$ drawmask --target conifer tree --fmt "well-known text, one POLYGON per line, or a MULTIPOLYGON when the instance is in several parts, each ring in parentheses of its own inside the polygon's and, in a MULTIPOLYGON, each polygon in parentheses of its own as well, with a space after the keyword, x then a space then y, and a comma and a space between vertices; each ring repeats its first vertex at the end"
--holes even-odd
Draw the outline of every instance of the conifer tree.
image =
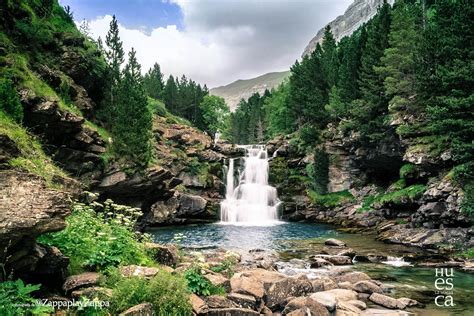
POLYGON ((114 15, 110 24, 110 28, 106 36, 105 45, 106 43, 105 55, 108 66, 108 72, 106 84, 108 85, 106 90, 108 91, 105 95, 105 115, 110 124, 115 114, 115 107, 118 100, 118 89, 121 79, 121 67, 124 61, 124 54, 122 41, 120 39, 119 34, 118 23, 114 15))
POLYGON ((162 96, 162 92, 164 87, 163 76, 160 67, 158 63, 154 63, 153 67, 149 69, 149 71, 145 74, 144 79, 144 83, 146 91, 148 95, 149 96, 156 99, 160 99, 162 96))
POLYGON ((387 100, 385 92, 383 77, 374 70, 381 65, 381 58, 385 50, 388 46, 388 37, 391 17, 390 14, 390 7, 385 0, 383 4, 379 9, 377 14, 370 22, 367 27, 367 41, 362 53, 361 60, 361 67, 359 85, 361 93, 361 98, 353 103, 351 112, 354 117, 356 125, 361 133, 361 141, 366 144, 374 144, 385 136, 384 121, 387 110, 387 100))
POLYGON ((338 70, 339 64, 337 53, 337 47, 335 38, 333 36, 330 26, 326 26, 321 48, 322 48, 321 64, 324 72, 325 79, 329 87, 336 85, 337 81, 338 70))
POLYGON ((176 114, 177 112, 178 86, 177 88, 176 82, 173 76, 171 75, 170 75, 167 80, 163 93, 163 100, 165 104, 165 105, 170 112, 176 114))
POLYGON ((127 157, 138 166, 142 167, 146 167, 151 157, 151 141, 152 115, 148 105, 146 93, 144 89, 143 80, 140 71, 140 66, 136 58, 136 53, 133 47, 128 56, 128 61, 123 72, 123 78, 119 85, 118 101, 116 105, 116 114, 113 122, 112 129, 114 136, 114 147, 117 153, 127 157))
POLYGON ((413 4, 409 4, 404 0, 399 0, 395 5, 391 15, 393 17, 390 29, 389 40, 390 47, 386 49, 381 60, 383 66, 376 68, 376 72, 384 78, 385 93, 390 100, 388 106, 391 111, 406 110, 416 111, 412 107, 414 101, 416 76, 415 71, 417 48, 418 44, 421 40, 421 27, 418 27, 417 22, 421 12, 418 12, 419 7, 413 4))

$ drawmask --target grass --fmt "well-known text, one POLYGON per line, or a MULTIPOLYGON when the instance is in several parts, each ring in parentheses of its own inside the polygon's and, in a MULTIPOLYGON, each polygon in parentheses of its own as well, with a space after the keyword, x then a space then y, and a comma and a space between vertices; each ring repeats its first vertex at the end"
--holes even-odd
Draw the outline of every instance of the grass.
POLYGON ((189 121, 185 119, 175 115, 169 112, 164 103, 160 100, 155 99, 150 97, 148 97, 148 103, 149 107, 153 114, 165 118, 167 124, 180 124, 189 126, 193 126, 189 121))
MULTIPOLYGON (((411 203, 422 196, 422 195, 427 189, 426 185, 416 184, 417 185, 412 185, 405 188, 402 188, 392 192, 366 196, 362 202, 362 206, 356 212, 363 213, 372 210, 375 204, 381 204, 379 205, 390 204, 401 205, 405 203, 411 203)), ((399 179, 395 184, 401 187, 399 179)))
POLYGON ((14 122, 1 111, 0 112, 0 134, 4 134, 13 141, 20 152, 20 156, 9 160, 9 165, 15 168, 30 172, 43 178, 46 182, 48 186, 56 187, 59 185, 55 182, 55 178, 66 178, 67 176, 64 172, 52 162, 51 158, 45 154, 38 140, 27 132, 22 126, 14 122))
POLYGON ((315 191, 309 190, 308 195, 310 199, 313 204, 328 207, 335 207, 354 201, 353 195, 348 191, 343 191, 324 194, 319 194, 315 191))

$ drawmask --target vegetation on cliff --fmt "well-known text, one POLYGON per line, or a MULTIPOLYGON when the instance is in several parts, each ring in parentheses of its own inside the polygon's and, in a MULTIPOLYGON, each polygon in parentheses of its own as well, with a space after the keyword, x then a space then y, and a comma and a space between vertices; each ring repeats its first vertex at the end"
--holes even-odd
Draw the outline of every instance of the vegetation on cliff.
MULTIPOLYGON (((262 132, 267 139, 276 135, 292 133, 299 141, 301 149, 311 152, 316 148, 320 150, 335 137, 341 136, 349 140, 353 148, 376 154, 386 144, 400 144, 406 154, 405 159, 402 152, 397 161, 389 161, 362 167, 374 175, 372 181, 397 181, 397 175, 403 159, 413 162, 424 157, 430 161, 425 168, 429 169, 436 165, 445 172, 454 170, 454 180, 465 189, 464 211, 472 213, 473 153, 472 141, 474 130, 472 112, 473 69, 470 64, 472 57, 473 23, 471 17, 474 7, 469 1, 438 1, 424 5, 416 1, 399 0, 392 7, 384 2, 375 16, 350 36, 343 38, 337 45, 328 26, 322 42, 314 51, 292 66, 290 80, 266 95, 264 117, 257 125, 263 128, 262 132)), ((249 118, 240 112, 251 113, 260 109, 258 103, 248 110, 242 102, 231 120, 231 138, 237 142, 249 142, 262 141, 264 137, 247 139, 239 136, 248 133, 249 118)), ((420 185, 426 184, 426 179, 421 179, 420 185)))

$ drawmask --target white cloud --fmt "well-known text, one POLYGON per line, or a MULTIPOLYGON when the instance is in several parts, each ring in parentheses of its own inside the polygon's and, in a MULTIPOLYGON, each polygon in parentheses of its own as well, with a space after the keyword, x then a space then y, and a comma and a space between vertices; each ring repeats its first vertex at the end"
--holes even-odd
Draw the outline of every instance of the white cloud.
MULTIPOLYGON (((351 1, 347 0, 295 0, 291 1, 277 0, 202 0, 198 1, 184 0, 171 0, 183 10, 185 30, 179 30, 173 25, 154 29, 148 35, 139 30, 125 28, 121 24, 119 30, 126 52, 133 47, 137 50, 137 57, 145 71, 157 61, 165 74, 179 75, 183 74, 200 83, 205 83, 210 87, 229 83, 237 79, 253 77, 267 72, 287 70, 301 54, 305 46, 316 33, 318 29, 344 11, 351 1)), ((89 22, 93 37, 105 38, 112 17, 108 15, 89 22)))

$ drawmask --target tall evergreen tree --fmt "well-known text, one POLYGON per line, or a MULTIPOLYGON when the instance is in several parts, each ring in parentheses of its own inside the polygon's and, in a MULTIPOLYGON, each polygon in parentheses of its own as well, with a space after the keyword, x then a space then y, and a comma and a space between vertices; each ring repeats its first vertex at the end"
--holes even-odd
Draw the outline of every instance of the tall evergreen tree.
POLYGON ((105 109, 104 109, 106 118, 110 122, 115 114, 115 107, 118 97, 118 87, 121 80, 121 67, 124 61, 124 54, 122 41, 120 39, 119 34, 118 23, 114 15, 112 20, 110 23, 110 28, 106 36, 105 45, 106 43, 105 51, 105 55, 108 66, 108 72, 106 84, 108 86, 106 90, 108 91, 105 95, 105 109))
POLYGON ((418 6, 406 2, 406 0, 399 0, 394 6, 392 13, 393 18, 390 29, 389 40, 390 47, 386 49, 382 58, 381 57, 382 66, 376 68, 376 72, 384 78, 385 93, 390 100, 388 105, 390 111, 409 111, 414 112, 413 104, 415 100, 416 90, 416 76, 415 72, 417 55, 416 57, 418 43, 421 41, 421 25, 417 24, 421 13, 418 6))
POLYGON ((165 104, 165 105, 170 112, 176 114, 177 108, 178 88, 175 81, 174 77, 171 75, 167 78, 166 84, 163 93, 163 100, 165 104))
POLYGON ((361 68, 359 84, 361 93, 361 98, 353 103, 351 112, 355 120, 355 124, 358 128, 361 134, 361 142, 368 144, 374 144, 385 136, 384 120, 387 113, 387 97, 386 99, 383 77, 375 69, 381 65, 381 58, 385 50, 388 46, 388 37, 391 19, 390 10, 390 6, 385 0, 383 4, 378 10, 378 13, 369 23, 367 27, 367 42, 363 50, 361 58, 361 68))
POLYGON ((466 190, 469 194, 471 203, 474 203, 474 142, 474 113, 473 109, 474 99, 474 68, 473 64, 474 56, 474 18, 474 2, 467 0, 438 0, 430 8, 422 43, 419 74, 418 78, 420 98, 427 104, 428 122, 429 131, 433 137, 432 145, 437 145, 443 147, 446 143, 451 150, 454 162, 459 165, 455 170, 458 177, 465 185, 466 190))
POLYGON ((335 38, 333 36, 330 26, 326 26, 321 49, 322 47, 321 65, 324 73, 325 79, 329 87, 336 85, 337 81, 339 62, 337 52, 337 46, 335 38))
POLYGON ((127 157, 138 166, 142 167, 146 167, 151 157, 151 141, 152 115, 148 105, 146 93, 144 87, 139 65, 136 58, 136 53, 133 47, 128 56, 128 62, 125 67, 123 73, 123 78, 120 83, 119 88, 118 101, 116 105, 116 114, 113 122, 112 129, 114 136, 114 147, 117 153, 127 157))
POLYGON ((162 96, 162 92, 164 87, 163 76, 160 67, 158 63, 154 63, 153 67, 149 69, 149 71, 145 74, 144 79, 144 83, 147 94, 151 97, 156 99, 160 99, 162 96))

